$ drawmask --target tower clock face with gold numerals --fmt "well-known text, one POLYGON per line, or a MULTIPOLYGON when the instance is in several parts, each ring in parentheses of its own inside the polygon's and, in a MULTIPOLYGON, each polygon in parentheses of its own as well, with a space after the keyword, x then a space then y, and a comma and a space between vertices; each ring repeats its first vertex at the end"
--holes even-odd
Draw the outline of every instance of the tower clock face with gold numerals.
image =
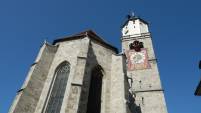
POLYGON ((142 48, 144 49, 140 49, 142 50, 137 52, 135 50, 131 50, 127 51, 128 65, 128 70, 133 71, 131 70, 135 70, 146 69, 150 67, 150 66, 148 62, 147 50, 146 48, 142 48))

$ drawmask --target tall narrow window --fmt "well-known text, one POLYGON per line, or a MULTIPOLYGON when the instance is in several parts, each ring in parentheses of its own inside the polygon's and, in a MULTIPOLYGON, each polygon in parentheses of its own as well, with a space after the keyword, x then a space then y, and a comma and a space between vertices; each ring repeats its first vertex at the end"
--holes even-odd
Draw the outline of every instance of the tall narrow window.
POLYGON ((65 62, 61 64, 60 64, 56 70, 55 73, 54 77, 55 79, 52 86, 52 91, 51 91, 49 100, 47 106, 45 113, 60 113, 61 106, 63 101, 65 91, 67 83, 70 70, 70 66, 69 63, 65 62))
POLYGON ((87 113, 100 113, 101 107, 101 97, 102 83, 102 79, 103 75, 102 72, 102 68, 99 66, 95 67, 92 71, 90 86, 88 100, 87 109, 87 113))

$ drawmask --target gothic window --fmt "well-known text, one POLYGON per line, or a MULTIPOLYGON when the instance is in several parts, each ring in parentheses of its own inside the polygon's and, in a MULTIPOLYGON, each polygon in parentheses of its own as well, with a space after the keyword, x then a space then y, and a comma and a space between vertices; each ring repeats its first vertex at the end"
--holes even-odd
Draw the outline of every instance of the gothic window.
POLYGON ((55 74, 53 78, 54 79, 55 77, 55 79, 52 86, 52 91, 50 93, 49 102, 48 100, 47 107, 45 113, 60 113, 61 106, 63 101, 65 91, 67 83, 70 70, 70 67, 69 63, 65 62, 63 62, 63 63, 59 65, 55 72, 55 74))
POLYGON ((87 108, 87 112, 85 113, 100 113, 101 109, 101 100, 102 84, 102 79, 103 75, 102 72, 102 68, 99 66, 96 67, 92 70, 91 79, 89 92, 88 101, 87 108))

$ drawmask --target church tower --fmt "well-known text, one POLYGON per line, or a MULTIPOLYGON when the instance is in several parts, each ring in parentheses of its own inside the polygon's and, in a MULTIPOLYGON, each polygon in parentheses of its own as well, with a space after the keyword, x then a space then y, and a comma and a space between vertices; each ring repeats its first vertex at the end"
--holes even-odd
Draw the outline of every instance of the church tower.
POLYGON ((127 73, 128 79, 130 86, 129 93, 130 91, 130 96, 134 98, 134 103, 130 103, 129 106, 131 112, 134 113, 167 113, 167 110, 164 95, 164 91, 161 85, 160 78, 157 65, 157 60, 155 56, 153 47, 152 43, 152 39, 151 35, 149 31, 148 23, 144 20, 138 17, 134 16, 128 16, 128 20, 123 24, 122 29, 122 39, 121 37, 122 45, 122 51, 126 54, 127 60, 127 73))

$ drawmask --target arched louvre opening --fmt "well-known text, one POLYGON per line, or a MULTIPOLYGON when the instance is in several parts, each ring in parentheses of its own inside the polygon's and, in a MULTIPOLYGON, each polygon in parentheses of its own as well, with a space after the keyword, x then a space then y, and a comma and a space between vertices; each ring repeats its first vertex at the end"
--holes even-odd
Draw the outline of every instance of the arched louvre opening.
POLYGON ((60 64, 56 70, 55 73, 54 77, 55 79, 52 86, 52 91, 51 91, 49 100, 47 106, 45 113, 60 113, 61 106, 63 101, 65 91, 68 79, 68 78, 70 71, 70 66, 68 62, 63 62, 65 63, 60 64))
POLYGON ((88 100, 87 109, 87 113, 100 113, 101 109, 101 100, 102 84, 102 79, 103 75, 102 71, 103 71, 101 67, 99 66, 96 67, 92 70, 91 79, 89 93, 88 100))

